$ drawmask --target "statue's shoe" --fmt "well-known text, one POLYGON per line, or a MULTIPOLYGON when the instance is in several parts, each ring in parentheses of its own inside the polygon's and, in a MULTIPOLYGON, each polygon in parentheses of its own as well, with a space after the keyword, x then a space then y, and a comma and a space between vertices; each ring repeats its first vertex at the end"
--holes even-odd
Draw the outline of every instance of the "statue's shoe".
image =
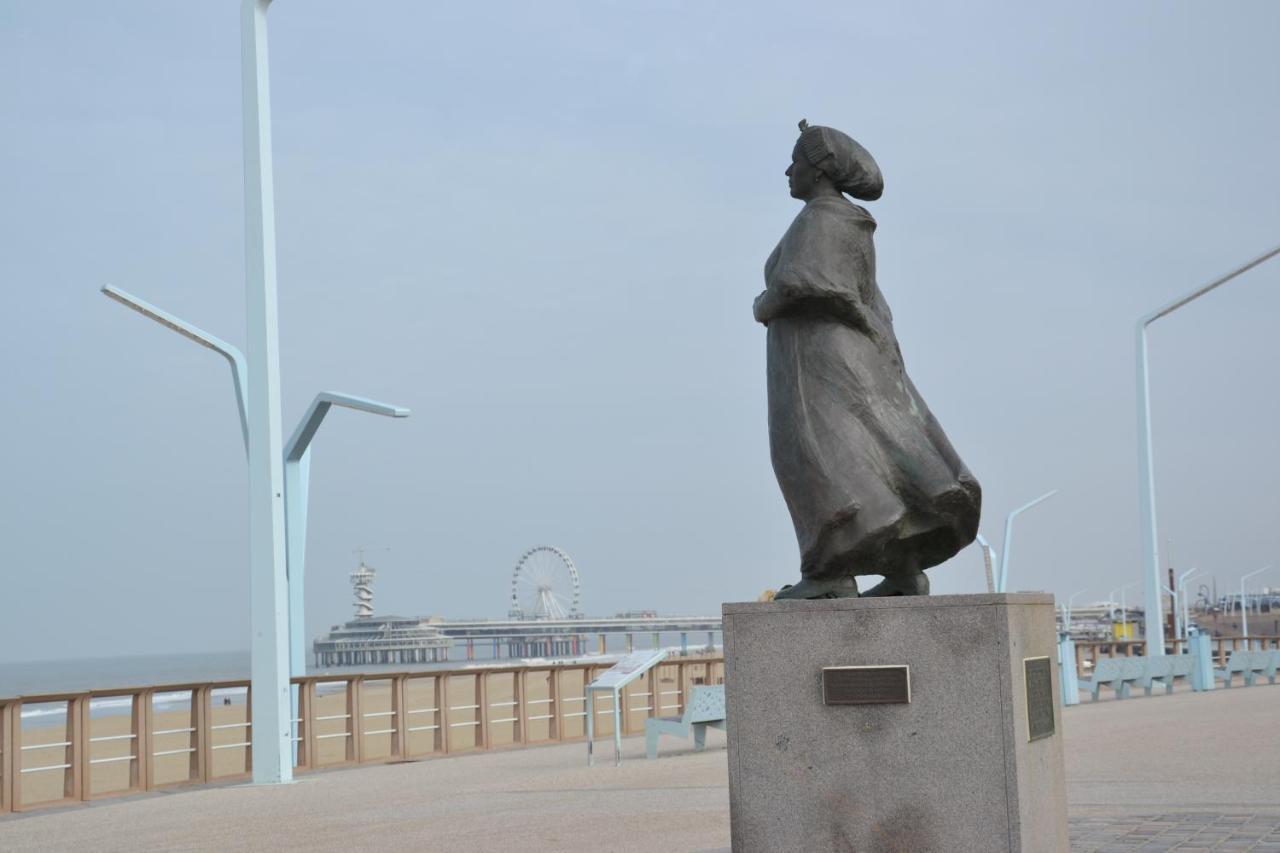
POLYGON ((887 577, 880 583, 863 593, 861 597, 877 597, 911 595, 928 595, 930 590, 929 580, 923 571, 907 574, 899 574, 887 577))
POLYGON ((850 576, 836 579, 820 580, 804 578, 795 585, 785 585, 775 595, 775 600, 788 599, 823 599, 853 597, 859 597, 857 585, 854 577, 850 576))

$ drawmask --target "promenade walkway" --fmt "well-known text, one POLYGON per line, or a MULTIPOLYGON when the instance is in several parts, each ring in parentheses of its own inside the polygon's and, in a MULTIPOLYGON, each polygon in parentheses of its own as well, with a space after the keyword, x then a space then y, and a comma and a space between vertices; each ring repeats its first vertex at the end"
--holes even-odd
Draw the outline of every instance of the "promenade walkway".
MULTIPOLYGON (((591 851, 727 851, 729 843, 727 776, 723 734, 711 732, 708 752, 696 754, 666 742, 670 755, 654 762, 643 760, 643 738, 628 738, 623 767, 610 766, 611 747, 603 743, 604 764, 587 769, 582 743, 479 754, 309 774, 293 785, 258 788, 241 785, 158 793, 0 819, 0 851, 410 851, 591 851)), ((1066 709, 1064 722, 1072 844, 1074 851, 1181 850, 1280 851, 1280 686, 1266 686, 1104 702, 1066 709)))

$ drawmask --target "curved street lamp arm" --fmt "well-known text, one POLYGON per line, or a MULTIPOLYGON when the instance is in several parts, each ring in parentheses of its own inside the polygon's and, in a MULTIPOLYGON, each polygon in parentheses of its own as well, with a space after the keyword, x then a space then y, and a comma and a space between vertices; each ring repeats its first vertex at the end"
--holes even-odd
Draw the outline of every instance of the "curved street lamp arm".
POLYGON ((1141 328, 1191 302, 1272 258, 1280 254, 1280 246, 1276 246, 1243 265, 1204 285, 1161 308, 1141 318, 1137 323, 1141 328))
POLYGON ((246 365, 244 356, 238 348, 171 314, 137 297, 111 285, 105 285, 100 289, 104 295, 172 330, 186 338, 223 356, 230 365, 245 448, 248 449, 248 431, 246 397, 246 365))
POLYGON ((286 445, 285 452, 285 462, 299 462, 307 450, 312 439, 330 408, 334 405, 389 417, 402 418, 408 417, 410 413, 409 409, 363 398, 336 392, 321 392, 316 396, 286 445))
POLYGON ((1137 369, 1141 528, 1143 539, 1144 575, 1146 582, 1146 604, 1144 619, 1148 639, 1156 638, 1154 646, 1158 654, 1163 654, 1163 643, 1158 641, 1163 635, 1163 617, 1162 604, 1157 588, 1159 584, 1159 554, 1151 422, 1147 340, 1147 328, 1150 324, 1280 254, 1279 245, 1238 267, 1139 319, 1136 324, 1136 355, 1137 369))
POLYGON ((1005 592, 1007 588, 1008 564, 1011 547, 1013 521, 1017 516, 1056 494, 1059 490, 1055 489, 1017 508, 1008 514, 1006 521, 1003 548, 1003 553, 1000 564, 999 592, 1005 592))
POLYGON ((1271 568, 1271 566, 1266 566, 1246 574, 1242 576, 1241 580, 1242 582, 1271 568))

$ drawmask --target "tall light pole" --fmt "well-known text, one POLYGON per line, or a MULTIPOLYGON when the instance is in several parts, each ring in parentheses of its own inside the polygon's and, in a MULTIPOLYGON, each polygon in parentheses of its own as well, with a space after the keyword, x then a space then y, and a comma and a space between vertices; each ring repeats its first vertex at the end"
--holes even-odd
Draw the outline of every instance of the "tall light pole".
POLYGON ((1240 587, 1241 615, 1242 621, 1242 635, 1245 639, 1247 650, 1249 646, 1248 636, 1247 603, 1245 585, 1247 579, 1268 570, 1272 567, 1268 565, 1254 571, 1241 576, 1240 587))
POLYGON ((243 136, 249 439, 249 555, 252 641, 251 650, 253 782, 260 784, 292 780, 291 707, 289 684, 288 611, 283 452, 280 397, 274 200, 267 30, 268 0, 242 0, 241 17, 243 136))
POLYGON ((1013 522, 1017 516, 1042 502, 1057 493, 1057 488, 1019 507, 1008 514, 1006 521, 1004 532, 1003 553, 1001 557, 999 578, 997 591, 1003 593, 1007 591, 1008 568, 1013 534, 1013 522))
POLYGON ((1145 607, 1144 617, 1147 655, 1164 655, 1163 620, 1155 498, 1148 362, 1147 328, 1152 323, 1270 259, 1280 253, 1279 245, 1245 264, 1139 319, 1136 328, 1138 403, 1139 458, 1141 490, 1141 521, 1144 549, 1145 607))
POLYGON ((1189 609, 1187 601, 1186 587, 1185 583, 1192 575, 1199 571, 1197 567, 1193 567, 1179 575, 1176 587, 1181 603, 1181 628, 1178 639, 1186 639, 1189 633, 1189 609))

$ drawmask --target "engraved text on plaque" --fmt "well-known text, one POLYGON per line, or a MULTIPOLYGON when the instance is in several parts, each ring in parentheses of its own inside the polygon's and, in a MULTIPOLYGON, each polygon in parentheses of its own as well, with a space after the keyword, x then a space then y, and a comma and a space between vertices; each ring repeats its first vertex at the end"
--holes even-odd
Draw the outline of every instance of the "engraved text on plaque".
POLYGON ((823 700, 825 705, 893 704, 910 703, 910 687, 909 668, 905 665, 823 667, 823 700))
POLYGON ((1055 726, 1051 663, 1049 657, 1024 658, 1024 669, 1028 726, 1028 740, 1032 741, 1051 736, 1055 733, 1055 726))

